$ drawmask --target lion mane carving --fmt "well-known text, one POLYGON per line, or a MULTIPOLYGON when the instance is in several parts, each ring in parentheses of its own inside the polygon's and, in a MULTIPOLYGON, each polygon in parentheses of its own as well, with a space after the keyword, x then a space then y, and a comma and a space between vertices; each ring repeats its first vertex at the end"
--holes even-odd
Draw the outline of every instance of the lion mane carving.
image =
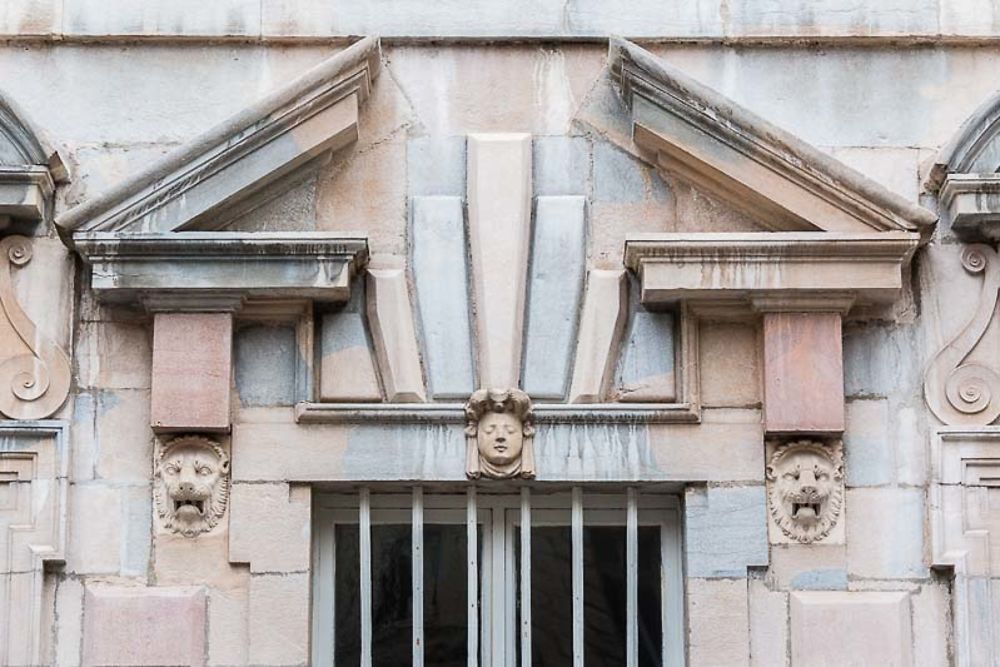
POLYGON ((229 457, 218 442, 202 436, 179 436, 160 446, 155 465, 154 493, 158 513, 164 529, 189 537, 193 537, 213 529, 225 513, 229 495, 229 457))
POLYGON ((788 538, 801 543, 814 543, 827 537, 837 524, 843 504, 843 460, 842 447, 838 441, 828 446, 813 440, 801 440, 782 444, 774 450, 766 470, 769 511, 776 524, 788 538))

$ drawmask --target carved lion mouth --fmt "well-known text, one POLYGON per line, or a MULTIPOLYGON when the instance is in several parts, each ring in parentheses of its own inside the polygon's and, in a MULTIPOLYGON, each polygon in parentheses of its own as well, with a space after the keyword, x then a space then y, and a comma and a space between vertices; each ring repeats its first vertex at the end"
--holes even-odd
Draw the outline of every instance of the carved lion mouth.
POLYGON ((792 502, 792 510, 791 514, 794 519, 801 520, 811 520, 815 519, 820 515, 821 507, 821 503, 817 502, 792 502))
POLYGON ((193 517, 195 516, 200 517, 204 516, 205 508, 205 504, 204 500, 186 499, 181 500, 174 500, 174 511, 176 515, 181 516, 193 517))

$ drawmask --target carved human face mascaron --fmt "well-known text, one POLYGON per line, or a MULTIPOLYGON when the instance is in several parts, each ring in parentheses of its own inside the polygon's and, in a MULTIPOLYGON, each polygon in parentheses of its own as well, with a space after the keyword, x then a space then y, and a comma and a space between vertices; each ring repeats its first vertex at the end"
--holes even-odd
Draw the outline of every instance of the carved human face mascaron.
POLYGON ((794 541, 804 543, 816 542, 826 537, 836 525, 840 516, 843 500, 843 466, 840 442, 829 445, 804 440, 781 445, 775 449, 766 471, 769 488, 768 498, 771 516, 784 535, 794 541))
POLYGON ((158 511, 165 529, 190 537, 206 532, 215 526, 226 510, 229 492, 229 459, 218 443, 205 437, 186 436, 173 439, 161 449, 156 466, 155 493, 158 511))
POLYGON ((519 476, 529 478, 534 476, 534 460, 532 448, 533 427, 531 421, 531 399, 521 390, 479 390, 473 393, 466 407, 468 448, 467 455, 467 475, 471 478, 487 477, 501 479, 519 476))

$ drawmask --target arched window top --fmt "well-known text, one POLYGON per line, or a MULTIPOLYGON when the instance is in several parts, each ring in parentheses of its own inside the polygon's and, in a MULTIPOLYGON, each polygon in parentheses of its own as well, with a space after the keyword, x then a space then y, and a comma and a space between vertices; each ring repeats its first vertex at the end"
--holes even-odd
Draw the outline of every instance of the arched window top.
POLYGON ((58 182, 64 180, 67 176, 65 167, 57 152, 47 145, 43 137, 25 120, 25 116, 9 98, 0 91, 0 167, 22 167, 41 166, 49 169, 54 180, 58 182))
POLYGON ((1000 91, 997 91, 981 105, 974 112, 962 125, 952 139, 943 148, 935 161, 930 184, 932 190, 937 191, 948 174, 988 174, 1000 172, 1000 91))

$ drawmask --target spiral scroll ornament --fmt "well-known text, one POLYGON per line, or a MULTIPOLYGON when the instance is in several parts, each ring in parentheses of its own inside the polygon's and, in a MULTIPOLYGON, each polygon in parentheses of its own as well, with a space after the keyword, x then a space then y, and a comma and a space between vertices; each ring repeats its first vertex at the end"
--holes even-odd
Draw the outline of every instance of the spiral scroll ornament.
MULTIPOLYGON (((975 314, 963 330, 937 353, 928 370, 925 379, 925 397, 934 414, 947 425, 988 425, 1000 417, 1000 373, 985 365, 967 360, 982 338, 993 319, 1000 290, 1000 258, 995 250, 988 245, 976 244, 963 247, 960 259, 962 265, 970 274, 984 274, 982 290, 975 314)), ((993 359, 1000 365, 1000 356, 993 359)))
POLYGON ((41 333, 20 306, 13 289, 11 267, 21 267, 31 262, 33 252, 30 240, 22 236, 9 236, 0 243, 0 299, 5 317, 0 317, 0 329, 6 330, 0 339, 7 342, 0 350, 0 410, 7 417, 18 419, 41 419, 49 416, 64 403, 70 387, 70 364, 66 353, 41 333))

